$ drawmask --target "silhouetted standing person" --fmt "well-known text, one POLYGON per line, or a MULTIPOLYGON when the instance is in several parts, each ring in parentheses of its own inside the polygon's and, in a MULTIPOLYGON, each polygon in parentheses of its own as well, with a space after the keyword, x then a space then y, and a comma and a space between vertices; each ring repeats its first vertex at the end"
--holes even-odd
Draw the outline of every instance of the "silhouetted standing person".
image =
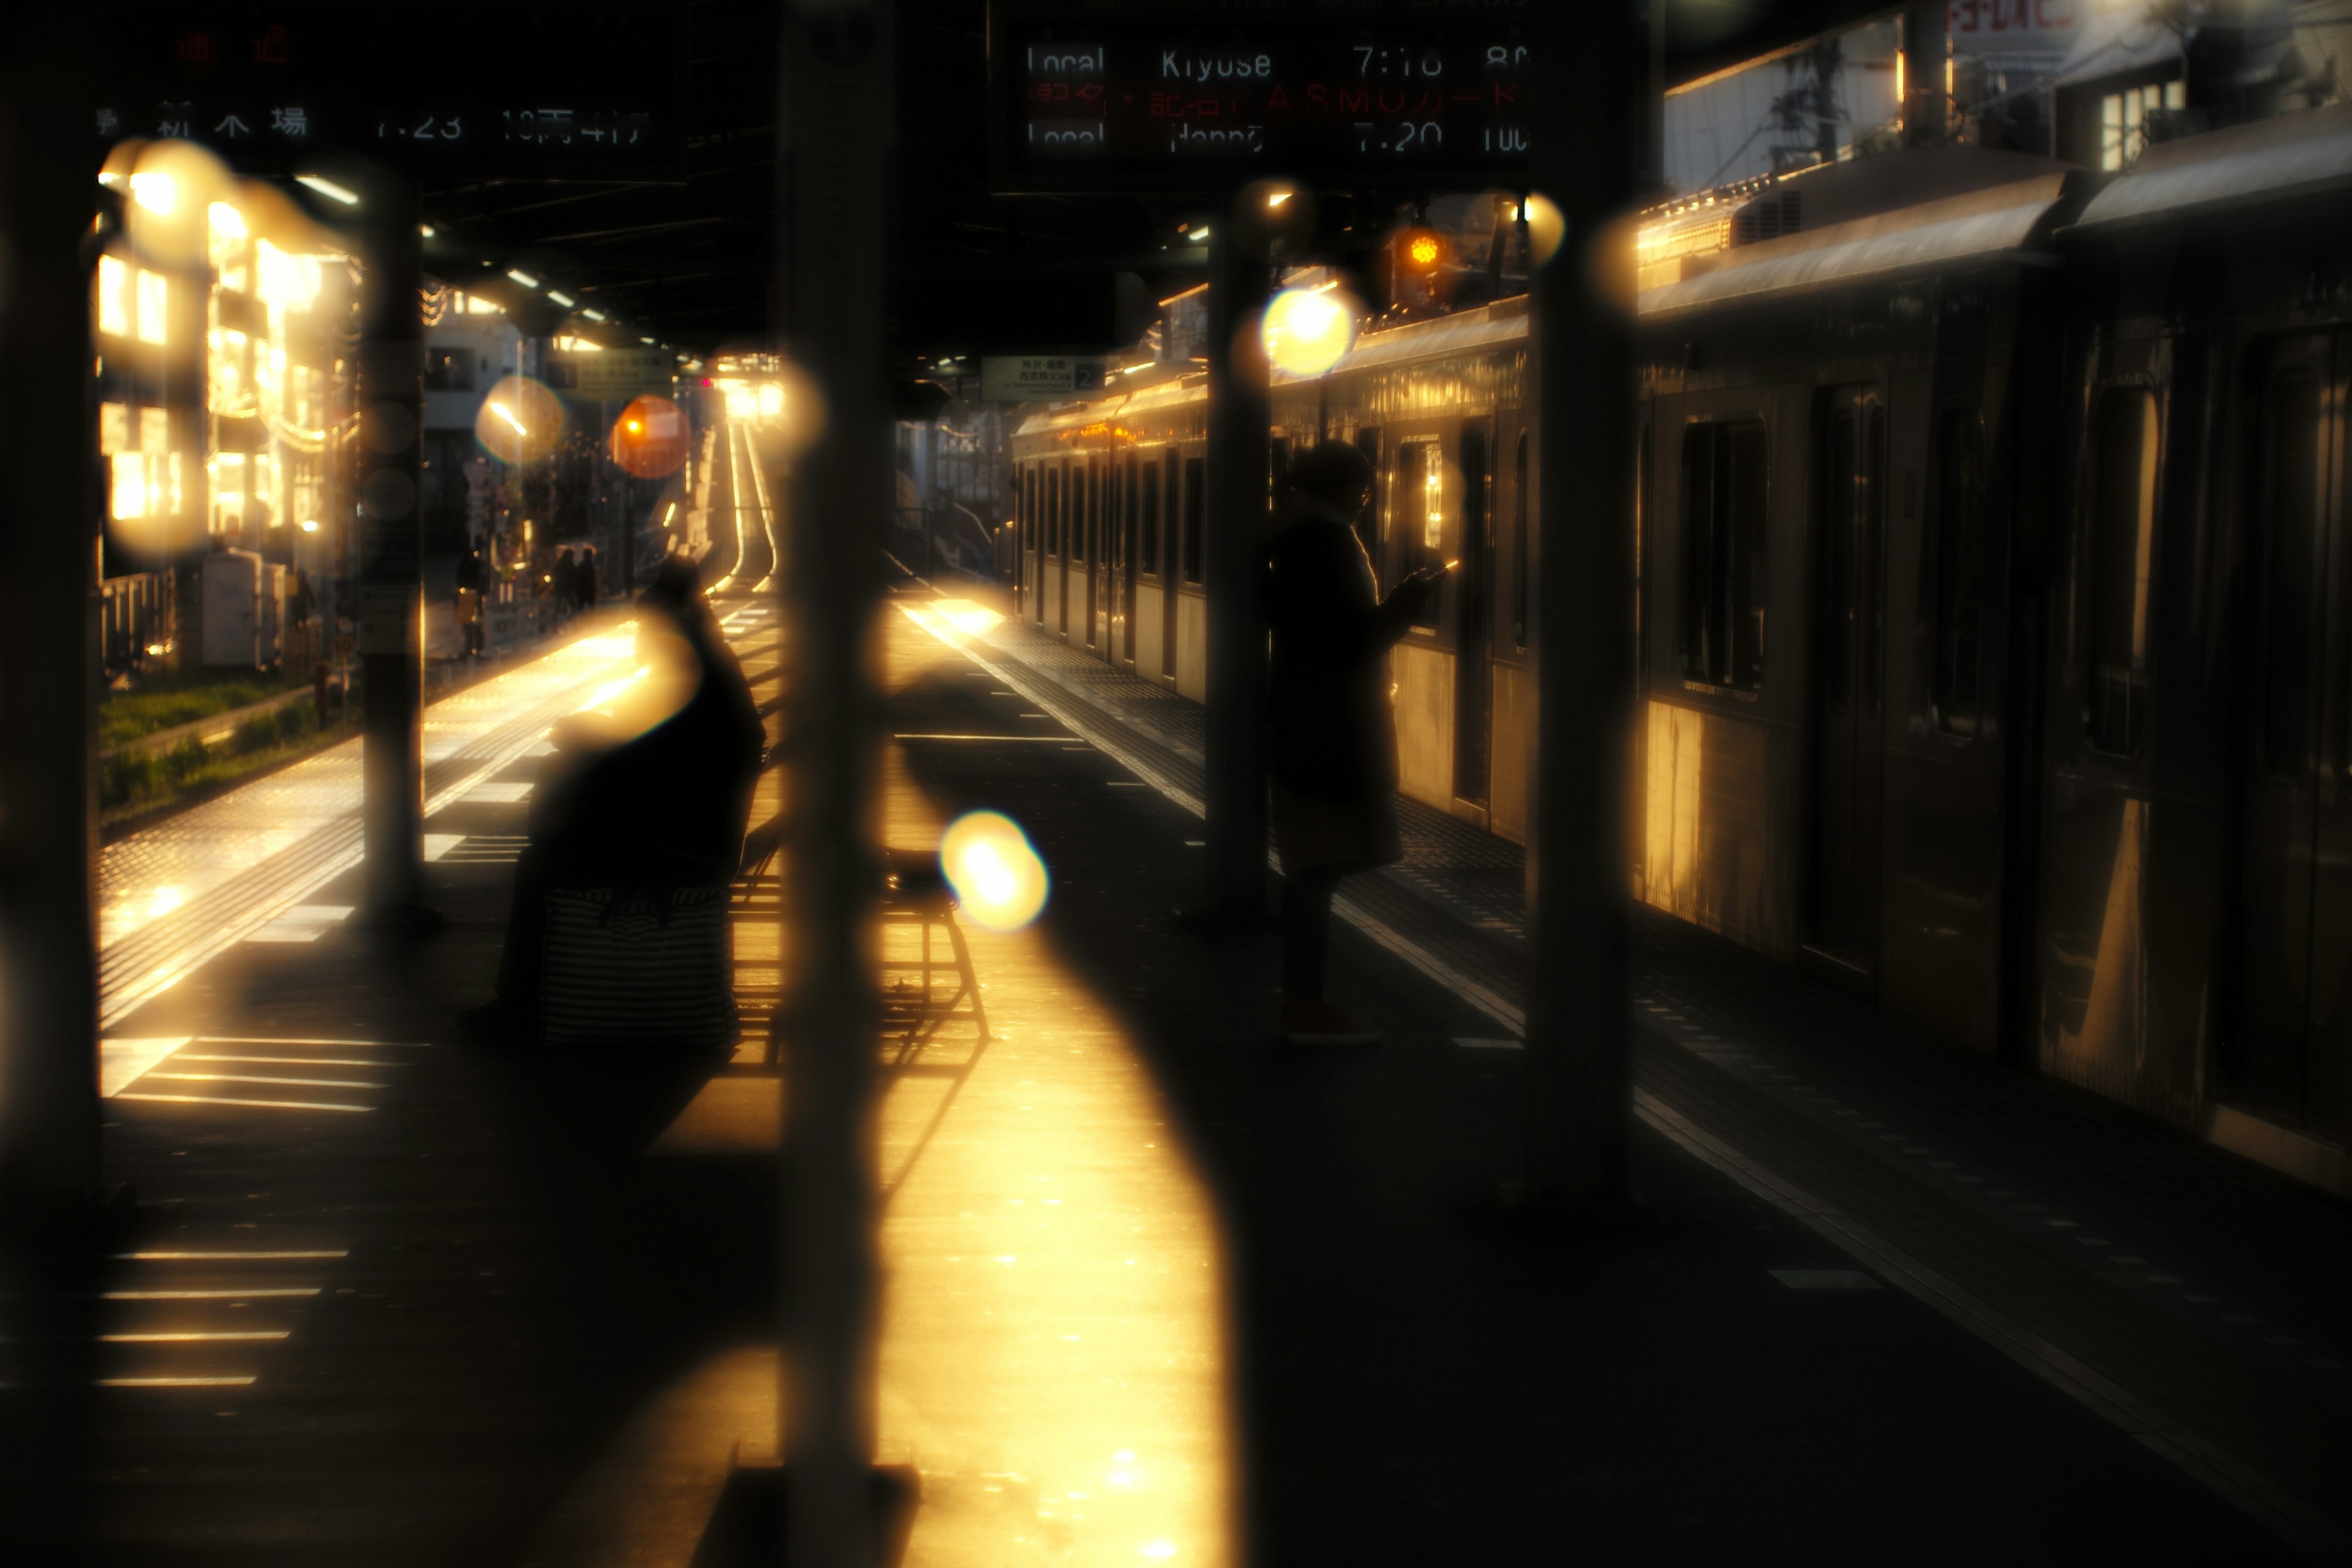
POLYGON ((1280 1022, 1286 1039, 1302 1045, 1371 1044, 1379 1036, 1324 998, 1330 900, 1342 876, 1402 858, 1393 798, 1399 774, 1386 655, 1415 620, 1444 574, 1436 569, 1411 574, 1382 600, 1373 568, 1351 522, 1369 500, 1372 473, 1369 461, 1349 443, 1325 440, 1293 464, 1269 556, 1268 608, 1273 658, 1268 712, 1273 827, 1286 883, 1282 905, 1284 1000, 1280 1022))
POLYGON ((549 895, 557 889, 665 889, 726 887, 736 875, 765 739, 758 710, 740 667, 701 591, 692 561, 679 556, 666 563, 639 600, 638 653, 650 670, 606 712, 579 713, 557 724, 532 801, 529 844, 520 859, 495 1002, 469 1016, 469 1026, 484 1034, 525 1039, 535 1034, 541 1005, 549 895))
POLYGON ((556 620, 561 621, 568 618, 574 605, 576 590, 575 585, 576 570, 571 546, 562 547, 551 567, 548 595, 551 602, 551 610, 556 620))
POLYGON ((455 618, 464 636, 464 653, 469 657, 478 657, 484 650, 483 629, 485 572, 479 551, 476 549, 459 561, 456 574, 456 599, 455 618))
POLYGON ((582 611, 593 611, 597 603, 599 591, 596 555, 593 546, 583 547, 574 575, 573 585, 576 605, 582 611))

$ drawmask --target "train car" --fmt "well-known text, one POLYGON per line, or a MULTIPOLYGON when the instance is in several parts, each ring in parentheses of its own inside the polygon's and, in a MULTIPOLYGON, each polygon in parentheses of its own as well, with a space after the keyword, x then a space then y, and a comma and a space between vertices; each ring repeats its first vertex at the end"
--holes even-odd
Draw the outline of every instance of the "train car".
MULTIPOLYGON (((2352 1179, 2352 526, 2345 517, 2352 344, 2352 107, 2339 105, 2156 145, 2121 176, 1980 149, 1907 152, 1809 171, 1658 226, 1638 303, 1637 707, 1629 873, 1636 898, 1868 997, 1967 1047, 2097 1092, 2343 1193, 2352 1179)), ((1331 373, 1273 387, 1273 458, 1325 437, 1356 442, 1378 474, 1362 534, 1384 582, 1433 561, 1463 563, 1393 658, 1404 792, 1516 840, 1526 836, 1534 713, 1535 399, 1524 299, 1367 332, 1331 373)), ((1207 389, 1198 374, 1034 416, 1021 430, 1024 611, 1034 623, 1198 699, 1206 685, 1199 565, 1207 389)))
POLYGON ((1997 1048, 2021 992, 2011 947, 2031 920, 2032 866, 2009 830, 2011 804, 2032 787, 2032 749, 2016 746, 2021 708, 2033 689, 2031 647, 2006 635, 2032 604, 2032 476, 2046 460, 2044 397, 2060 372, 2053 230, 2081 205, 2084 175, 2023 154, 1941 150, 1837 164, 1781 183, 1780 237, 1715 252, 1639 296, 1642 526, 1633 884, 1647 902, 1858 991, 1984 1051, 1997 1048))
POLYGON ((1204 588, 1206 375, 1171 365, 1129 376, 1128 387, 1113 395, 1058 405, 1023 421, 1013 440, 1020 567, 1015 597, 1021 616, 1041 629, 1138 676, 1165 683, 1193 700, 1205 700, 1207 621, 1204 588))
POLYGON ((1323 377, 1275 376, 1271 466, 1278 475, 1291 453, 1326 438, 1350 441, 1372 462, 1376 484, 1360 531, 1381 583, 1391 584, 1420 567, 1459 562, 1391 655, 1402 792, 1518 843, 1526 841, 1534 709, 1530 531, 1534 456, 1527 299, 1521 295, 1467 310, 1366 332, 1323 377))
POLYGON ((2068 324, 2063 426, 2069 458, 2051 473, 2067 496, 2044 567, 2050 584, 2035 1060, 2042 1069, 2345 1191, 2352 1121, 2352 553, 2345 506, 2347 414, 2352 377, 2352 107, 2336 105, 2153 146, 2057 235, 2065 257, 2068 324))

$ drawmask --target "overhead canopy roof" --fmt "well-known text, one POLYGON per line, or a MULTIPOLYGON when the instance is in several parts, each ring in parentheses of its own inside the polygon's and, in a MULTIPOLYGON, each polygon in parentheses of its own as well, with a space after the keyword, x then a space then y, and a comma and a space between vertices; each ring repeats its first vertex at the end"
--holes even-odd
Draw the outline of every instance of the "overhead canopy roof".
POLYGON ((1662 318, 1711 307, 1869 280, 2018 252, 2043 238, 2079 174, 2057 172, 1725 252, 1713 269, 1642 293, 1638 307, 1643 318, 1662 318))
POLYGON ((2267 202, 2319 196, 2352 188, 2352 104, 2337 104, 2153 145, 2141 154, 2130 173, 2116 179, 2089 203, 2074 227, 2089 231, 2267 202))

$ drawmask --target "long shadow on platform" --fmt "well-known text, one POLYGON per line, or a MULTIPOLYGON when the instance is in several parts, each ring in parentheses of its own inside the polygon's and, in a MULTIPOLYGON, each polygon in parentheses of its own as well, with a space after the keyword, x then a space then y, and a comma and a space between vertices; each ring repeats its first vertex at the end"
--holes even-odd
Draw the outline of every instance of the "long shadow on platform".
MULTIPOLYGON (((1803 1553, 1831 1561, 1884 1549, 1907 1562, 2082 1561, 2128 1551, 2277 1560, 2278 1545, 2243 1516, 1908 1298, 1889 1290, 1792 1291, 1769 1270, 1850 1267, 1833 1249, 1638 1125, 1634 1134, 1641 1218, 1628 1228, 1517 1226, 1500 1218, 1489 1196, 1521 1149, 1517 1055, 1454 1046, 1497 1027, 1344 929, 1334 945, 1334 992, 1388 1034, 1374 1051, 1301 1053, 1276 1043, 1277 946, 1271 933, 1207 941, 1175 933, 1169 914, 1199 897, 1198 819, 1150 791, 1112 787, 1124 777, 1106 755, 1039 747, 906 747, 909 773, 947 816, 985 806, 1024 824, 1053 871, 1056 893, 1038 929, 1118 1020, 1152 1074, 1214 1198, 1230 1260, 1232 1371, 1251 1560, 1268 1563, 1748 1560, 1803 1553)), ((893 728, 914 733, 983 733, 991 712, 970 682, 934 671, 892 697, 893 728)))

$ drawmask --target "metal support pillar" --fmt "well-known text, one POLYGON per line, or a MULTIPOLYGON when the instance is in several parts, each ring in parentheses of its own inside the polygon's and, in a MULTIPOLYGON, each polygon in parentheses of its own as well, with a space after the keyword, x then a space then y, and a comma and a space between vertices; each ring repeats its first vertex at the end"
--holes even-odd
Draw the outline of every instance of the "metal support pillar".
POLYGON ((1902 142, 1907 146, 1942 145, 1948 135, 1948 100, 1947 70, 1948 56, 1947 5, 1940 0, 1933 0, 1906 9, 1901 19, 1901 47, 1905 66, 1902 142))
POLYGON ((8 237, 5 286, 0 297, 0 1214, 12 1220, 85 1208, 98 1197, 97 973, 92 883, 97 850, 95 709, 98 650, 96 441, 92 411, 89 266, 82 250, 95 206, 90 181, 91 100, 79 72, 79 27, 57 17, 29 24, 0 80, 0 234, 8 237))
MULTIPOLYGON (((787 547, 774 572, 784 637, 785 727, 792 762, 785 786, 782 1059, 788 1077, 782 1163, 785 1266, 781 1447, 790 1479, 784 1560, 795 1568, 872 1568, 877 1533, 872 1486, 878 1327, 874 1171, 878 1008, 873 945, 880 883, 880 711, 872 645, 893 476, 883 336, 884 212, 890 134, 890 8, 885 0, 786 0, 782 71, 779 323, 823 411, 824 432, 799 455, 785 486, 787 547)), ((807 418, 806 397, 789 398, 787 418, 807 418)))
POLYGON ((1255 327, 1266 293, 1267 268, 1242 245, 1234 204, 1229 202, 1212 229, 1208 325, 1208 403, 1205 470, 1208 496, 1204 568, 1208 612, 1205 763, 1207 898, 1205 913, 1213 918, 1255 918, 1266 909, 1266 782, 1264 730, 1268 635, 1264 597, 1269 490, 1269 405, 1266 365, 1255 327))
POLYGON ((1626 795, 1633 712, 1631 617, 1635 392, 1632 341, 1633 240, 1623 226, 1644 153, 1643 90, 1649 38, 1633 4, 1622 0, 1593 10, 1538 9, 1537 58, 1561 62, 1560 89, 1538 95, 1534 183, 1563 209, 1568 231, 1559 251, 1537 273, 1534 301, 1539 409, 1537 657, 1539 696, 1530 870, 1530 964, 1528 1026, 1528 1200, 1535 1205, 1612 1205, 1626 1196, 1628 1119, 1626 795))
POLYGON ((420 462, 424 340, 419 293, 423 279, 420 202, 413 180, 380 174, 363 183, 362 317, 359 363, 359 437, 352 478, 360 510, 358 639, 363 692, 363 837, 367 913, 373 922, 403 926, 426 919, 423 897, 421 728, 423 647, 420 462))

